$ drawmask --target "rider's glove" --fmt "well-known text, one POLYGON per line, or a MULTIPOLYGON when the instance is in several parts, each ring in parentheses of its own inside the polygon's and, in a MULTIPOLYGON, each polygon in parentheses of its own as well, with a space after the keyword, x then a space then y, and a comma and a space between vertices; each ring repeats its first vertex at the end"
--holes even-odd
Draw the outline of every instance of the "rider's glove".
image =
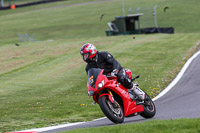
POLYGON ((120 70, 115 69, 111 72, 111 76, 117 76, 117 75, 119 71, 120 70))

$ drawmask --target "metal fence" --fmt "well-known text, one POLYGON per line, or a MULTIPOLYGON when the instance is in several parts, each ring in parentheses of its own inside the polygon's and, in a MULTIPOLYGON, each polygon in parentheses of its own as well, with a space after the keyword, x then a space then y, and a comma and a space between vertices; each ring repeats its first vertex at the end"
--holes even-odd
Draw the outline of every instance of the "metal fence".
POLYGON ((140 17, 140 23, 142 28, 147 27, 158 27, 157 17, 157 13, 156 11, 157 5, 153 6, 155 7, 143 7, 133 8, 129 8, 128 13, 129 14, 137 14, 141 13, 144 15, 140 17))

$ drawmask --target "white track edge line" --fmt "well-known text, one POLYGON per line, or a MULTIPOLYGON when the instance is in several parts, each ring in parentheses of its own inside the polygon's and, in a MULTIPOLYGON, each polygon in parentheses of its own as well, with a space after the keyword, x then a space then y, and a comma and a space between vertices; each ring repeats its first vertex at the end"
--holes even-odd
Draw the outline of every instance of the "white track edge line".
MULTIPOLYGON (((26 130, 20 131, 18 132, 28 132, 32 131, 41 132, 52 130, 56 129, 63 128, 67 127, 81 124, 85 123, 87 122, 78 122, 74 123, 71 123, 60 125, 48 127, 38 128, 26 130)), ((91 121, 87 121, 89 122, 98 121, 99 120, 106 119, 106 117, 102 117, 102 118, 95 119, 91 121)))
POLYGON ((71 123, 60 125, 48 127, 38 128, 26 130, 20 131, 18 132, 32 132, 30 131, 34 132, 32 131, 37 132, 42 132, 56 129, 63 128, 67 127, 81 124, 86 123, 84 122, 79 122, 75 123, 71 123))
POLYGON ((181 70, 176 77, 167 87, 168 88, 166 88, 154 98, 152 100, 154 101, 158 99, 164 95, 170 90, 175 86, 173 85, 177 85, 176 84, 181 78, 191 63, 200 53, 200 49, 199 51, 195 53, 192 57, 190 57, 181 70))
MULTIPOLYGON (((158 95, 154 98, 152 100, 154 101, 158 99, 164 95, 170 90, 171 90, 174 85, 179 81, 189 66, 192 61, 200 54, 200 51, 199 51, 195 53, 185 64, 179 73, 173 81, 158 95)), ((32 131, 41 132, 46 131, 53 130, 55 129, 67 127, 81 124, 85 123, 87 122, 79 122, 75 123, 71 123, 62 125, 47 127, 33 129, 21 131, 22 132, 27 131, 25 132, 32 131)), ((106 117, 102 117, 102 118, 95 119, 92 121, 97 121, 103 119, 107 118, 106 117)))

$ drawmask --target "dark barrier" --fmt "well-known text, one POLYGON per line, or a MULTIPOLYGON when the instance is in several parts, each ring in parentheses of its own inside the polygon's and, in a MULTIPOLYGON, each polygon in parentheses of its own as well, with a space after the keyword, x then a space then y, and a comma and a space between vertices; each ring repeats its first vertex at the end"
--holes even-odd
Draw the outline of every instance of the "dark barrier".
MULTIPOLYGON (((36 5, 41 4, 53 2, 63 1, 67 1, 65 0, 40 0, 42 1, 32 2, 18 5, 15 5, 15 8, 23 7, 36 5)), ((5 7, 1 7, 0 10, 4 10, 11 9, 11 7, 9 6, 5 7)))
POLYGON ((147 34, 158 33, 164 33, 173 34, 174 32, 174 28, 173 27, 169 27, 161 28, 151 27, 153 28, 145 28, 141 29, 141 33, 143 34, 147 34))

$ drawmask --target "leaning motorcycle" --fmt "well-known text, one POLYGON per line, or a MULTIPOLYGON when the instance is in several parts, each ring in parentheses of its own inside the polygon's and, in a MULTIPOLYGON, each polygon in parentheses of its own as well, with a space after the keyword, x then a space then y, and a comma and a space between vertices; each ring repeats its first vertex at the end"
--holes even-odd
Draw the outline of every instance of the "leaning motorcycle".
MULTIPOLYGON (((98 103, 101 109, 108 119, 115 123, 121 123, 123 122, 125 117, 129 117, 133 116, 140 115, 145 118, 151 118, 155 115, 156 111, 156 109, 154 103, 151 99, 147 94, 145 100, 140 100, 140 98, 135 94, 131 91, 127 89, 122 85, 118 82, 117 76, 104 75, 103 73, 104 69, 94 68, 93 68, 88 71, 88 80, 87 84, 88 94, 89 96, 93 96, 93 100, 97 103, 98 103)), ((132 78, 132 74, 130 70, 126 68, 126 73, 129 78, 133 81, 138 78, 140 77, 138 75, 134 78, 132 78)), ((135 83, 134 86, 137 87, 139 86, 138 83, 135 83)))

